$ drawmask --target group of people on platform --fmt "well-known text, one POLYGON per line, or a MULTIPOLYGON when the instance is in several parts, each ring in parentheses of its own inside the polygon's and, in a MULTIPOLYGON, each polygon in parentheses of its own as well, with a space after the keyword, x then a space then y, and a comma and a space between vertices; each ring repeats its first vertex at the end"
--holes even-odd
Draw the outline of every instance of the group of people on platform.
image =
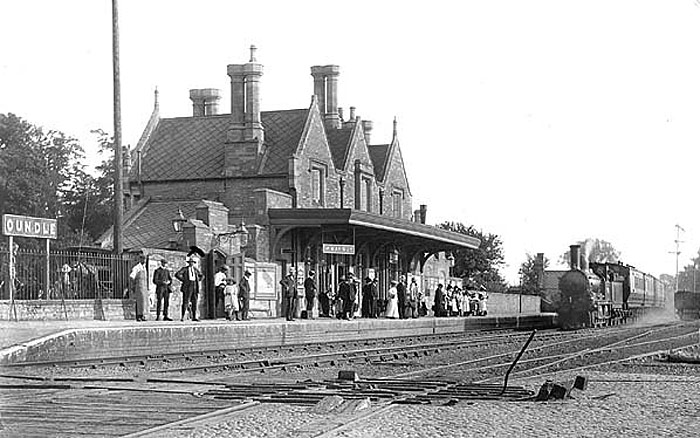
MULTIPOLYGON (((247 269, 241 279, 240 285, 231 277, 227 275, 227 267, 221 267, 214 277, 214 283, 217 307, 223 302, 225 313, 227 320, 248 320, 250 289, 249 278, 251 274, 247 269)), ((187 256, 187 265, 179 269, 174 275, 181 283, 180 290, 182 294, 181 321, 185 320, 186 314, 193 322, 198 322, 197 309, 200 286, 203 276, 202 272, 196 267, 194 257, 187 256)), ((137 263, 132 269, 130 276, 136 307, 136 321, 146 321, 146 316, 149 310, 148 291, 148 276, 146 268, 146 259, 145 255, 140 255, 137 263)), ((156 286, 156 320, 160 320, 162 311, 163 321, 173 321, 169 316, 170 296, 173 292, 172 287, 172 277, 170 271, 167 267, 167 260, 162 259, 159 266, 154 272, 152 281, 156 286)))
POLYGON ((230 321, 234 321, 249 320, 249 311, 250 289, 249 278, 252 274, 246 269, 241 279, 240 286, 233 277, 227 275, 228 271, 227 266, 221 266, 214 276, 214 283, 216 299, 216 308, 223 304, 225 318, 230 321))
MULTIPOLYGON (((386 317, 392 319, 417 318, 429 314, 423 294, 414 276, 407 285, 405 274, 391 281, 386 300, 379 299, 377 279, 365 277, 361 286, 352 272, 340 278, 336 294, 333 290, 318 294, 314 270, 309 272, 303 284, 303 290, 298 287, 294 270, 290 270, 280 282, 282 298, 282 312, 288 321, 293 321, 296 315, 312 319, 317 300, 320 316, 351 320, 359 313, 364 318, 386 317), (305 309, 297 309, 301 300, 305 300, 305 309)), ((228 268, 224 265, 213 275, 217 310, 222 306, 227 320, 249 320, 250 287, 249 278, 252 274, 246 269, 239 285, 228 273, 228 268)), ((431 309, 436 317, 459 316, 485 316, 487 312, 486 293, 469 291, 453 285, 438 284, 431 309)), ((197 321, 197 307, 200 284, 204 276, 196 266, 194 258, 188 256, 186 265, 173 274, 181 283, 182 301, 180 321, 184 321, 187 313, 192 321, 197 321)), ((148 277, 145 265, 146 258, 142 255, 130 274, 136 303, 136 321, 145 321, 149 309, 148 294, 148 277)), ((172 321, 168 314, 172 283, 171 274, 167 267, 167 260, 162 259, 153 276, 153 282, 156 286, 156 320, 160 320, 162 311, 163 321, 172 321)))
POLYGON ((486 294, 479 292, 475 292, 460 288, 449 284, 445 290, 442 284, 438 284, 435 294, 433 309, 436 317, 460 316, 487 316, 486 294))

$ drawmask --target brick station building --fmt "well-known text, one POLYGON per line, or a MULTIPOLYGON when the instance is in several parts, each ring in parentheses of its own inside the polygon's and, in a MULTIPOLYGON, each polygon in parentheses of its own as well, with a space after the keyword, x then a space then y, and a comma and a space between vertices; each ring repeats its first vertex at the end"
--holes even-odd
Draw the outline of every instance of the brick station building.
MULTIPOLYGON (((231 266, 237 279, 244 268, 268 272, 264 278, 257 276, 252 311, 272 316, 279 312, 278 280, 293 268, 300 284, 310 269, 317 273, 318 291, 335 291, 340 277, 352 271, 357 278, 377 277, 381 296, 385 297, 390 282, 404 272, 418 276, 426 289, 432 290, 437 281, 449 281, 449 251, 459 248, 478 248, 479 240, 425 224, 426 206, 414 211, 398 138, 396 120, 390 144, 371 144, 372 122, 357 117, 353 106, 345 117, 338 103, 338 65, 312 66, 313 95, 307 108, 261 112, 261 79, 264 67, 257 62, 253 46, 249 63, 228 65, 227 73, 231 81, 231 114, 218 114, 219 89, 189 90, 194 109, 192 117, 160 118, 157 96, 154 111, 139 142, 126 160, 124 248, 186 248, 194 244, 208 252, 206 270, 211 274, 221 263, 231 266), (183 231, 176 234, 170 222, 181 215, 184 223, 183 231), (427 262, 433 275, 424 276, 427 262), (278 305, 264 305, 264 300, 278 305)), ((101 238, 102 246, 111 246, 111 231, 101 238)))

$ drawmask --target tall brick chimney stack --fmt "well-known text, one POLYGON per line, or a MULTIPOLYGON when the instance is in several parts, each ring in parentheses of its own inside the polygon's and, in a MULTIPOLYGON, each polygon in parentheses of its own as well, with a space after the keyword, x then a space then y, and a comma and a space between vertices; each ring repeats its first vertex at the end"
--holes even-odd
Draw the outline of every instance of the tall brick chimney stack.
POLYGON ((340 73, 339 65, 327 65, 325 66, 312 66, 311 71, 314 81, 314 93, 317 97, 320 110, 324 118, 324 123, 327 129, 336 129, 340 128, 340 116, 338 110, 338 77, 340 73))
POLYGON ((362 124, 365 140, 367 145, 370 145, 371 133, 371 132, 373 128, 373 121, 364 120, 363 119, 362 124))
POLYGON ((206 89, 190 89, 190 98, 193 103, 193 116, 196 117, 215 115, 219 113, 218 109, 219 101, 221 98, 221 90, 217 89, 208 88, 206 89))
POLYGON ((257 140, 261 147, 264 141, 264 130, 261 122, 260 105, 260 79, 263 74, 263 66, 257 62, 255 55, 256 48, 253 44, 250 48, 250 61, 245 64, 232 64, 227 66, 227 72, 231 79, 231 109, 232 123, 227 136, 227 140, 235 142, 257 140))
POLYGON ((420 223, 422 224, 426 224, 427 214, 427 205, 423 204, 419 206, 420 223))
POLYGON ((264 143, 264 129, 261 122, 260 91, 260 79, 263 73, 263 66, 257 62, 255 55, 256 47, 250 46, 250 61, 245 64, 232 64, 227 66, 227 72, 231 79, 231 123, 228 128, 226 140, 224 171, 225 176, 236 176, 255 173, 261 156, 264 143))

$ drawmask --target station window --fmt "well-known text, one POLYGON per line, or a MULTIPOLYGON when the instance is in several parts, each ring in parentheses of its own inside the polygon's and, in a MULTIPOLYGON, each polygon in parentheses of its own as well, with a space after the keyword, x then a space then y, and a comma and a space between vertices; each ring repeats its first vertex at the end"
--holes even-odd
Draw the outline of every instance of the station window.
POLYGON ((392 208, 394 216, 395 217, 399 218, 403 217, 403 195, 402 191, 397 190, 392 193, 392 208))
POLYGON ((311 183, 312 203, 319 205, 324 205, 324 178, 323 169, 319 167, 313 167, 311 170, 311 183))

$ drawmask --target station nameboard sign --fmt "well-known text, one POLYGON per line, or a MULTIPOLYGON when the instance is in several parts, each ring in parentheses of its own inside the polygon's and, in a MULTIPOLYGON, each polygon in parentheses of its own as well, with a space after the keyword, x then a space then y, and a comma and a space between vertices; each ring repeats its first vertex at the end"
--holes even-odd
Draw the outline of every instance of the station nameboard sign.
POLYGON ((13 236, 52 239, 57 239, 57 219, 38 218, 7 214, 2 215, 2 233, 7 236, 13 236))
POLYGON ((354 255, 355 253, 355 246, 346 244, 323 244, 323 254, 333 254, 354 255))

